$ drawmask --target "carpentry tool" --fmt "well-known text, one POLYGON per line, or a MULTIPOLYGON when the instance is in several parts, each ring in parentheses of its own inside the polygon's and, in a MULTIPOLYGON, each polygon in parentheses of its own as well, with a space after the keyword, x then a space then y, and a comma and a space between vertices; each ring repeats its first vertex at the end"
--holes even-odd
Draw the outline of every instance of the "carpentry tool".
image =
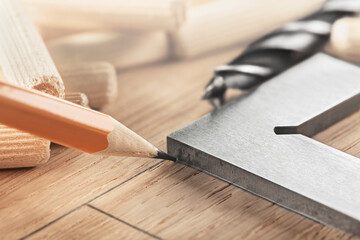
POLYGON ((89 153, 96 153, 104 155, 112 155, 142 157, 158 158, 174 160, 174 158, 159 150, 151 144, 114 119, 109 116, 52 96, 47 94, 32 90, 28 90, 5 83, 0 82, 0 123, 22 130, 47 139, 62 145, 89 153))
POLYGON ((221 108, 205 116, 184 128, 167 136, 168 154, 177 157, 179 162, 201 170, 305 216, 325 224, 356 234, 360 234, 360 191, 356 190, 360 187, 360 163, 359 159, 309 138, 311 136, 352 113, 360 109, 360 68, 356 66, 321 53, 319 53, 276 77, 221 108))
POLYGON ((295 22, 290 23, 252 43, 243 53, 228 64, 214 69, 215 74, 206 88, 202 98, 208 99, 213 106, 218 107, 224 103, 224 95, 227 88, 247 90, 271 78, 312 55, 321 49, 327 42, 331 32, 331 25, 338 19, 346 16, 350 16, 360 11, 360 0, 328 0, 319 11, 295 22))

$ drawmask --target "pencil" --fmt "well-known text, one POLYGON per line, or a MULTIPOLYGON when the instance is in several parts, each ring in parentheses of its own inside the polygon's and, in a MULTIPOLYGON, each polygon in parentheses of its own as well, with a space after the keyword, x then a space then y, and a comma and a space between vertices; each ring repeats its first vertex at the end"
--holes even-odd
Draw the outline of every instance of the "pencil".
POLYGON ((0 82, 0 123, 47 139, 53 142, 88 153, 95 153, 105 155, 111 155, 137 157, 160 158, 174 161, 175 159, 157 148, 110 116, 72 103, 35 90, 24 89, 7 83, 0 82))

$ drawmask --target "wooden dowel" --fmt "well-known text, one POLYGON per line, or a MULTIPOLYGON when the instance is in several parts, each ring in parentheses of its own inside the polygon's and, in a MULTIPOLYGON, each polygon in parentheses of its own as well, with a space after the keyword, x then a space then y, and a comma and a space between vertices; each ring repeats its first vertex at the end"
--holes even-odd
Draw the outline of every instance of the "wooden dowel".
POLYGON ((332 28, 332 31, 330 39, 330 44, 326 47, 327 52, 341 58, 360 64, 360 17, 348 17, 339 20, 335 22, 332 28))
POLYGON ((219 1, 217 0, 187 0, 187 6, 190 7, 201 5, 209 3, 215 1, 219 1))
POLYGON ((43 26, 37 26, 39 32, 41 36, 45 43, 50 40, 62 37, 68 36, 74 34, 76 34, 83 31, 76 30, 59 28, 55 28, 43 26))
POLYGON ((209 1, 208 3, 200 4, 202 2, 193 1, 194 6, 188 10, 186 23, 177 31, 171 32, 170 37, 173 55, 180 58, 193 57, 209 52, 238 44, 239 45, 266 32, 269 32, 285 23, 303 16, 318 9, 325 0, 284 1, 282 0, 268 0, 264 1, 256 0, 222 0, 220 1, 209 1))
POLYGON ((66 92, 65 99, 66 100, 79 105, 85 107, 89 107, 89 102, 87 97, 86 94, 79 92, 66 92))
POLYGON ((106 61, 111 63, 118 69, 122 69, 151 63, 163 60, 168 56, 168 42, 165 32, 159 32, 129 33, 89 32, 72 35, 52 40, 47 43, 48 48, 53 58, 57 65, 61 65, 67 63, 90 61, 106 61))
POLYGON ((59 74, 42 40, 35 27, 16 1, 8 0, 0 0, 0 65, 6 80, 12 83, 25 88, 32 88, 60 97, 64 97, 64 86, 59 74))
MULTIPOLYGON (((55 96, 64 97, 64 85, 41 38, 33 24, 19 5, 16 0, 0 0, 0 64, 2 72, 2 81, 17 85, 26 88, 39 90, 55 96)), ((7 132, 10 134, 1 134, 0 145, 0 168, 26 167, 35 166, 48 160, 50 155, 50 141, 41 139, 28 134, 24 134, 16 130, 2 126, 3 133, 7 132)))
POLYGON ((98 0, 75 1, 71 0, 22 0, 31 15, 37 24, 49 27, 73 29, 84 30, 117 30, 122 29, 135 30, 171 30, 176 29, 185 21, 185 0, 108 0, 104 1, 98 0))
POLYGON ((117 82, 117 78, 116 71, 113 65, 107 62, 81 62, 77 63, 67 64, 62 64, 58 65, 59 71, 64 81, 66 89, 66 93, 71 92, 81 92, 85 93, 89 100, 89 106, 94 109, 100 109, 107 104, 111 102, 116 98, 118 93, 117 82))
POLYGON ((49 159, 50 155, 50 141, 39 138, 31 134, 27 133, 2 125, 0 125, 0 168, 9 168, 32 167, 44 163, 49 159))

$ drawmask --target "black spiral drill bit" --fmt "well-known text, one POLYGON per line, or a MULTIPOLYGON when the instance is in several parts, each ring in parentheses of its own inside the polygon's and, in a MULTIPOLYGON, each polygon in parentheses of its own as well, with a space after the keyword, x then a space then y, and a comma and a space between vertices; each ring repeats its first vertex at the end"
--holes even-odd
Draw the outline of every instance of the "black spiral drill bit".
POLYGON ((330 36, 332 24, 338 19, 344 17, 354 15, 360 11, 360 0, 329 0, 324 4, 320 10, 306 17, 294 22, 289 23, 250 44, 242 54, 226 65, 220 66, 214 69, 214 76, 206 87, 202 99, 208 99, 213 106, 218 107, 224 103, 224 96, 227 88, 246 90, 250 89, 286 70, 292 66, 320 51, 327 42, 330 36))

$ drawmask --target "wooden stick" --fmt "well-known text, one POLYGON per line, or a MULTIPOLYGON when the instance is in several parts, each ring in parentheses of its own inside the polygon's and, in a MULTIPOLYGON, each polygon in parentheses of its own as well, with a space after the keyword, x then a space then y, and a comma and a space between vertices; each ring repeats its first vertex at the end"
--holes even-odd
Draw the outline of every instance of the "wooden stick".
POLYGON ((78 92, 67 92, 65 96, 65 100, 66 100, 79 105, 85 107, 89 107, 89 102, 87 97, 84 93, 78 92))
POLYGON ((118 69, 122 69, 164 60, 168 55, 168 42, 165 32, 123 33, 95 32, 89 32, 87 33, 81 33, 49 41, 47 45, 50 52, 55 62, 59 65, 70 62, 99 61, 106 61, 111 63, 118 69))
POLYGON ((54 39, 71 35, 76 34, 82 31, 70 29, 56 28, 49 27, 43 26, 37 26, 39 32, 41 36, 45 43, 53 39, 54 39))
POLYGON ((32 23, 17 3, 16 1, 8 0, 0 0, 0 65, 6 80, 19 86, 26 88, 32 88, 60 97, 64 97, 64 86, 59 74, 40 36, 32 23))
MULTIPOLYGON (((0 0, 0 64, 2 71, 2 80, 26 88, 39 90, 59 97, 64 97, 64 85, 53 63, 41 38, 32 23, 15 0, 0 0)), ((5 127, 1 127, 2 131, 7 134, 1 135, 0 144, 0 168, 26 167, 35 166, 48 160, 50 155, 50 141, 38 138, 32 135, 22 133, 16 130, 5 127)))
POLYGON ((269 32, 287 22, 301 17, 310 12, 318 9, 324 0, 285 1, 279 0, 254 1, 246 0, 223 0, 221 1, 211 1, 205 4, 200 4, 193 7, 188 10, 186 23, 177 31, 172 32, 170 35, 172 50, 175 57, 183 58, 192 57, 233 45, 242 43, 267 32, 269 32))
POLYGON ((111 117, 107 115, 76 105, 55 97, 35 91, 28 90, 8 84, 0 82, 0 112, 5 114, 0 115, 0 122, 2 123, 45 138, 62 145, 80 150, 89 153, 96 153, 104 155, 132 156, 139 157, 160 158, 174 160, 174 159, 158 149, 141 137, 111 117))
POLYGON ((0 125, 0 168, 9 168, 30 167, 38 165, 44 163, 49 159, 50 155, 50 141, 37 137, 31 134, 20 131, 19 130, 2 125, 0 125))
POLYGON ((330 39, 330 44, 326 47, 327 52, 341 58, 360 64, 360 17, 348 17, 339 20, 335 22, 332 28, 332 31, 330 39))
POLYGON ((59 71, 64 81, 66 88, 67 96, 69 92, 82 92, 86 94, 89 100, 89 106, 94 109, 100 109, 107 104, 111 102, 116 98, 118 93, 117 84, 117 78, 116 71, 113 65, 107 62, 78 62, 80 63, 64 64, 58 65, 59 71))
POLYGON ((187 6, 190 7, 201 5, 209 3, 215 1, 219 1, 217 0, 187 0, 187 6))
POLYGON ((105 1, 97 0, 75 1, 71 0, 21 0, 24 2, 36 23, 42 26, 61 28, 84 30, 121 30, 125 29, 148 30, 173 30, 178 28, 185 20, 185 0, 109 0, 105 1))

